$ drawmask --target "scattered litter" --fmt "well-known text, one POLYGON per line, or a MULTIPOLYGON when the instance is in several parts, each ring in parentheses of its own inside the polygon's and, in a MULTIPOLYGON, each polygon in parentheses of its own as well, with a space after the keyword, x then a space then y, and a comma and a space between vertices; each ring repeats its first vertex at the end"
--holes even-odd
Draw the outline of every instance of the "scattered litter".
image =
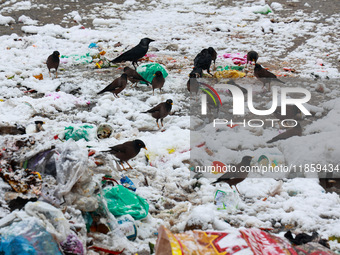
MULTIPOLYGON (((240 194, 219 183, 216 190, 211 184, 212 180, 207 179, 194 172, 198 165, 209 166, 212 161, 214 166, 224 166, 239 159, 246 153, 257 156, 261 166, 279 166, 285 163, 337 163, 339 152, 338 132, 339 122, 339 90, 337 84, 330 84, 324 79, 337 80, 340 72, 333 63, 340 61, 339 54, 336 49, 339 20, 332 11, 314 8, 306 11, 297 0, 282 5, 271 1, 270 8, 262 1, 221 6, 215 2, 199 1, 179 9, 176 1, 157 1, 157 28, 151 24, 154 8, 140 9, 142 3, 132 0, 102 3, 92 8, 81 8, 81 1, 73 1, 67 10, 78 4, 85 21, 104 16, 118 18, 102 20, 110 29, 104 26, 93 28, 87 23, 86 28, 78 23, 82 20, 78 12, 66 15, 62 26, 41 21, 38 26, 9 26, 0 28, 7 34, 0 41, 3 62, 0 71, 1 92, 0 161, 0 254, 148 254, 148 243, 155 243, 157 235, 168 240, 164 245, 158 244, 156 254, 176 254, 175 246, 183 254, 216 254, 218 249, 225 249, 219 254, 282 254, 282 246, 287 248, 286 254, 332 253, 316 242, 291 245, 283 242, 283 229, 291 228, 295 240, 303 230, 308 237, 315 228, 323 238, 329 235, 331 249, 339 251, 339 196, 335 193, 326 193, 314 178, 277 180, 270 178, 263 180, 249 177, 239 185, 240 194), (282 155, 274 155, 265 146, 266 137, 276 131, 271 128, 244 128, 240 125, 225 125, 217 130, 224 136, 214 139, 207 123, 210 117, 198 119, 191 110, 190 98, 200 103, 200 95, 189 95, 184 90, 195 54, 207 46, 214 46, 219 52, 216 77, 244 77, 245 52, 252 49, 265 53, 259 62, 284 75, 293 76, 298 72, 305 88, 312 93, 311 103, 307 105, 313 115, 302 120, 305 127, 304 137, 276 144, 282 155), (153 62, 142 66, 150 82, 160 64, 164 77, 169 73, 166 89, 162 95, 152 96, 146 90, 127 87, 125 95, 115 100, 109 95, 100 98, 96 97, 97 87, 107 82, 129 62, 112 65, 109 61, 113 56, 130 49, 139 41, 138 36, 148 36, 156 40, 143 58, 144 63, 153 62), (145 141, 149 150, 145 151, 148 163, 141 153, 130 162, 134 168, 122 174, 111 154, 103 150, 133 138, 145 141), (147 105, 154 105, 169 98, 174 100, 174 111, 166 127, 159 132, 153 129, 154 122, 143 117, 140 113, 147 105), (62 51, 60 79, 47 78, 46 57, 53 50, 62 51), (190 136, 191 124, 206 132, 208 139, 197 138, 196 147, 190 136), (203 156, 210 155, 207 161, 189 157, 198 152, 200 146, 203 156), (44 129, 36 133, 35 120, 47 121, 44 129), (250 226, 262 227, 279 234, 272 235, 258 229, 245 230, 250 226), (161 224, 165 224, 171 233, 164 235, 164 230, 156 231, 161 224), (119 207, 121 216, 111 214, 114 205, 119 207), (118 10, 129 10, 120 20, 118 10), (306 42, 300 47, 290 51, 300 41, 306 42), (204 41, 208 34, 201 31, 207 31, 212 40, 204 41), (302 148, 313 148, 304 154, 302 148), (313 78, 320 79, 317 84, 312 82, 313 78), (272 11, 282 10, 273 16, 272 11), (196 20, 186 18, 195 15, 196 20), (185 228, 193 230, 185 234, 185 228), (167 15, 174 19, 170 23, 167 15), (115 198, 111 193, 115 189, 115 198)), ((30 18, 16 14, 45 7, 34 1, 0 0, 3 15, 11 15, 18 22, 37 23, 30 18)), ((255 109, 269 108, 273 95, 261 91, 251 69, 240 85, 252 85, 256 91, 253 95, 255 109)), ((232 112, 232 97, 221 95, 221 101, 228 106, 219 116, 230 119, 232 112)), ((14 19, 0 15, 0 23, 6 21, 14 19)), ((62 6, 54 9, 62 16, 64 10, 62 6)), ((205 79, 212 87, 217 79, 205 79)), ((204 79, 198 79, 205 90, 204 79)), ((97 18, 94 24, 101 24, 97 18)))
POLYGON ((254 255, 271 254, 281 255, 290 254, 322 254, 333 255, 334 253, 328 249, 318 244, 312 243, 301 245, 292 245, 285 239, 268 233, 262 230, 254 228, 234 230, 230 230, 230 232, 212 231, 196 231, 196 230, 178 234, 174 234, 169 230, 163 226, 160 226, 158 230, 158 235, 157 242, 155 246, 155 253, 158 255, 185 254, 198 253, 200 254, 211 255, 230 253, 235 254, 256 254, 254 255))
POLYGON ((97 131, 97 136, 99 139, 103 139, 111 137, 113 133, 113 127, 111 125, 107 124, 100 124, 99 126, 98 124, 97 131))
POLYGON ((10 226, 6 227, 0 228, 1 239, 0 248, 0 252, 4 252, 5 255, 15 254, 22 255, 31 254, 58 255, 62 254, 59 248, 57 243, 50 233, 42 226, 40 224, 39 220, 35 218, 28 218, 18 222, 13 222, 10 226))
POLYGON ((71 234, 69 235, 68 235, 66 240, 60 243, 60 245, 62 249, 65 254, 72 254, 81 255, 85 254, 83 246, 81 242, 75 234, 71 234))
POLYGON ((289 72, 295 73, 297 71, 293 68, 284 67, 283 70, 289 72))
POLYGON ((95 43, 90 43, 88 47, 88 48, 92 49, 90 48, 98 48, 98 45, 95 43))
POLYGON ((149 58, 153 58, 158 56, 156 54, 148 53, 144 56, 146 57, 149 58))
POLYGON ((134 183, 133 183, 129 177, 122 175, 122 178, 120 180, 121 183, 124 187, 129 189, 135 192, 136 191, 136 187, 134 183))
POLYGON ((214 77, 219 79, 224 78, 233 78, 231 79, 241 78, 245 76, 246 74, 243 72, 242 72, 235 70, 226 70, 222 71, 217 71, 214 73, 214 77))
POLYGON ((334 236, 330 236, 328 240, 331 241, 338 241, 336 242, 340 243, 340 237, 334 236))
POLYGON ((118 185, 111 188, 107 188, 103 190, 104 197, 107 201, 109 211, 115 216, 120 216, 128 214, 132 216, 136 220, 142 219, 146 217, 148 213, 149 206, 145 199, 139 196, 133 192, 121 185, 118 185))
POLYGON ((103 252, 109 254, 118 255, 123 253, 124 252, 124 248, 122 251, 113 251, 109 249, 107 249, 100 247, 96 246, 92 246, 88 248, 99 252, 103 252))
POLYGON ((224 67, 220 66, 219 65, 216 69, 216 71, 230 70, 234 70, 241 71, 245 68, 242 66, 228 66, 228 65, 224 67))
POLYGON ((61 58, 61 63, 66 63, 71 62, 73 64, 87 64, 92 62, 92 58, 89 52, 84 55, 77 54, 73 54, 66 56, 68 55, 63 55, 59 58, 61 58))
POLYGON ((238 193, 234 190, 220 190, 220 189, 216 191, 214 199, 214 202, 217 207, 218 210, 226 210, 229 212, 234 212, 238 210, 238 207, 240 200, 238 193))
POLYGON ((129 240, 133 241, 136 239, 137 235, 137 230, 134 219, 133 219, 131 215, 127 214, 116 218, 120 229, 123 233, 129 240))
POLYGON ((33 75, 33 77, 39 80, 43 80, 43 75, 41 73, 38 75, 33 75))
POLYGON ((247 54, 235 53, 227 53, 222 55, 224 56, 222 57, 227 58, 231 58, 233 62, 235 65, 246 64, 247 62, 247 54))
MULTIPOLYGON (((168 74, 164 67, 161 65, 157 63, 148 63, 138 66, 138 67, 136 71, 145 79, 150 82, 152 82, 154 75, 157 71, 161 71, 163 75, 164 79, 165 78, 169 75, 168 74)), ((145 82, 141 81, 141 83, 145 84, 145 82)))
POLYGON ((101 59, 97 61, 99 62, 96 62, 95 66, 100 69, 103 68, 107 68, 111 67, 111 64, 109 60, 105 58, 101 58, 101 59))
POLYGON ((282 154, 276 153, 270 153, 267 155, 261 155, 258 159, 257 161, 260 166, 274 167, 277 166, 284 165, 285 162, 284 157, 282 154))
POLYGON ((91 130, 94 129, 94 126, 88 125, 82 125, 84 126, 76 127, 71 126, 65 127, 66 132, 65 135, 65 140, 72 139, 75 141, 77 141, 81 139, 86 139, 84 140, 89 141, 90 139, 90 131, 92 134, 91 130))
POLYGON ((1 168, 0 175, 0 177, 8 183, 16 192, 25 194, 30 193, 35 194, 39 192, 41 188, 42 180, 41 182, 41 177, 39 173, 26 169, 16 170, 15 172, 9 167, 7 168, 1 168))
POLYGON ((41 220, 43 225, 46 229, 58 242, 64 242, 71 233, 70 224, 63 214, 61 210, 47 203, 39 201, 40 202, 30 202, 25 205, 25 212, 29 215, 41 220))
POLYGON ((253 13, 258 14, 268 14, 273 12, 273 11, 267 3, 266 5, 262 6, 256 6, 250 7, 253 13))

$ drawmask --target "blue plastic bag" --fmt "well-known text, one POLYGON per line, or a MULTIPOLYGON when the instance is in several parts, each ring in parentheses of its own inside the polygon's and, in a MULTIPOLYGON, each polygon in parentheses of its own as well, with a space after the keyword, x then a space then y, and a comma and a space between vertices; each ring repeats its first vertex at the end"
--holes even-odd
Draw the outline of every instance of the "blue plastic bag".
POLYGON ((0 229, 1 238, 0 249, 0 255, 2 251, 6 255, 63 255, 60 251, 57 243, 54 239, 51 234, 46 231, 44 227, 41 226, 35 218, 31 218, 18 222, 13 222, 10 226, 0 229))
POLYGON ((0 254, 9 255, 36 255, 37 253, 32 244, 26 239, 20 236, 10 236, 6 237, 1 237, 0 248, 0 254))

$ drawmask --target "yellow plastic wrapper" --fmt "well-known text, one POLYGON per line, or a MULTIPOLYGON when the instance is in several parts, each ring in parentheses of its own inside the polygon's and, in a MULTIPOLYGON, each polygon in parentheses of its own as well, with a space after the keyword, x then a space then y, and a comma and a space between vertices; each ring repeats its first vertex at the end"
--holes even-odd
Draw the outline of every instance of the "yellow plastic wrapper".
POLYGON ((169 160, 169 155, 174 153, 177 151, 176 148, 167 148, 166 151, 161 151, 163 152, 158 151, 154 151, 150 150, 145 151, 145 155, 150 165, 154 165, 158 163, 156 162, 163 162, 163 163, 169 160))
POLYGON ((235 70, 225 70, 221 71, 218 71, 214 73, 214 77, 218 79, 225 78, 233 78, 231 79, 241 78, 245 76, 246 74, 243 72, 242 72, 235 70))

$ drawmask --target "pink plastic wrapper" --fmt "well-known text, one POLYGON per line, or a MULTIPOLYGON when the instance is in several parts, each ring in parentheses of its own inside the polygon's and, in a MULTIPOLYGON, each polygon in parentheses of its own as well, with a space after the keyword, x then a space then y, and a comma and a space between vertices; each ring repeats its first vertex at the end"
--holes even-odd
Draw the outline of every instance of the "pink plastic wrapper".
POLYGON ((145 57, 154 58, 152 57, 157 57, 157 55, 155 54, 149 53, 151 54, 146 54, 145 57))
POLYGON ((247 56, 246 54, 244 55, 240 53, 226 53, 222 56, 225 58, 231 58, 234 64, 238 65, 239 64, 246 64, 247 60, 247 56))

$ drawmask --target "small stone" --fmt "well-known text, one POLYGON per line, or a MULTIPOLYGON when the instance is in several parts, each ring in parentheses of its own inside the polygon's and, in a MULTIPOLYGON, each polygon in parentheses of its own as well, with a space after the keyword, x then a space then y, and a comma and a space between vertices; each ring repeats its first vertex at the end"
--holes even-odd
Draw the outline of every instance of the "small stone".
POLYGON ((170 44, 168 45, 167 45, 165 49, 172 51, 178 51, 179 47, 178 44, 170 44))

